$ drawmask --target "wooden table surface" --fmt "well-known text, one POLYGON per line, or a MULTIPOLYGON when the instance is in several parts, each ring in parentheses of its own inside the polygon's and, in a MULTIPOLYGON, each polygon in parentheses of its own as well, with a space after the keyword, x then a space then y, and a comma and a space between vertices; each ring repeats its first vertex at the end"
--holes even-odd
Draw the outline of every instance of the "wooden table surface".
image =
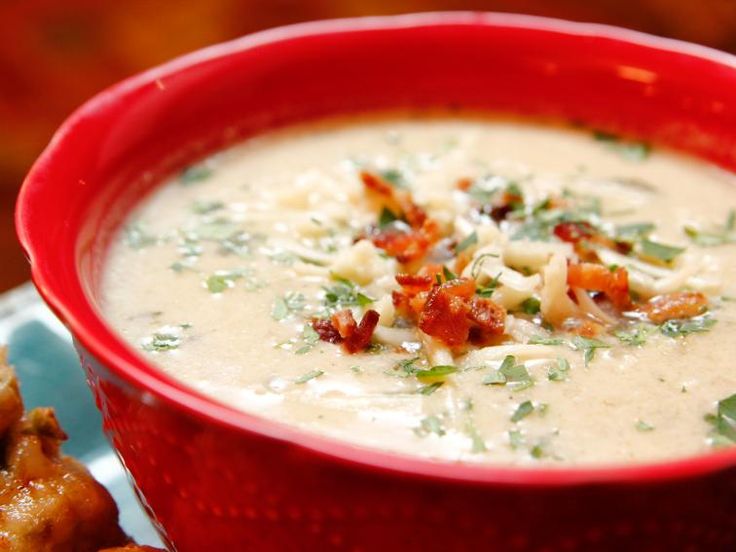
POLYGON ((484 1, 432 0, 316 0, 311 2, 306 0, 128 0, 124 2, 95 2, 91 0, 8 0, 0 3, 0 292, 28 279, 27 264, 16 242, 12 221, 12 213, 17 190, 29 166, 48 141, 54 130, 73 108, 104 87, 134 73, 185 52, 264 28, 295 22, 324 18, 424 11, 464 9, 508 11, 608 23, 705 44, 728 51, 736 51, 736 2, 729 0, 640 0, 634 3, 615 0, 490 0, 484 1))

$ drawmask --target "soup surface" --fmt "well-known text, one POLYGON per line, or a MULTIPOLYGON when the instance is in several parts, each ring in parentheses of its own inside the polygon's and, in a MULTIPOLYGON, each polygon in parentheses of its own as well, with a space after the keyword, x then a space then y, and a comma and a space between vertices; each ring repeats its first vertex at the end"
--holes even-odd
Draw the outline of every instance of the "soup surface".
POLYGON ((132 215, 109 254, 103 285, 102 311, 118 332, 162 369, 208 395, 241 409, 364 446, 444 460, 537 465, 637 462, 689 455, 736 442, 736 301, 736 183, 733 176, 704 164, 606 134, 502 120, 409 116, 339 121, 275 132, 218 153, 168 181, 132 215))

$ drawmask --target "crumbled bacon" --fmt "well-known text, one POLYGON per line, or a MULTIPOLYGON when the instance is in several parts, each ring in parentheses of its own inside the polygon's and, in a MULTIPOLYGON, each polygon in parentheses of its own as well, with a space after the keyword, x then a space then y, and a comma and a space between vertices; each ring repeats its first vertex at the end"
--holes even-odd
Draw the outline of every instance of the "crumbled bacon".
POLYGON ((477 297, 472 297, 470 304, 469 318, 477 325, 470 329, 469 341, 477 346, 484 346, 490 344, 494 338, 504 334, 506 313, 505 309, 501 306, 489 299, 477 297))
POLYGON ((312 327, 319 336, 320 340, 334 344, 342 342, 342 338, 338 331, 329 319, 314 318, 311 322, 312 327))
POLYGON ((708 302, 706 297, 701 292, 681 291, 658 296, 653 298, 646 304, 641 307, 641 309, 653 323, 660 324, 672 319, 690 318, 704 313, 707 309, 708 302))
POLYGON ((459 190, 468 192, 467 191, 472 187, 474 181, 470 178, 464 177, 466 178, 461 178, 456 182, 456 186, 459 190))
POLYGON ((580 241, 592 238, 598 232, 589 222, 563 222, 558 224, 554 227, 553 232, 559 239, 565 242, 576 244, 580 241))
POLYGON ((419 328, 425 333, 452 347, 458 347, 469 342, 477 345, 486 344, 504 332, 506 310, 489 299, 475 297, 475 281, 468 278, 457 278, 447 281, 441 271, 441 265, 424 267, 417 275, 400 274, 396 276, 397 282, 402 286, 402 290, 393 292, 392 297, 395 308, 402 316, 415 320, 419 328))
POLYGON ((563 329, 571 333, 587 338, 593 338, 599 335, 603 329, 602 325, 592 320, 571 317, 565 320, 563 324, 563 329))
POLYGON ((367 310, 363 315, 360 322, 356 323, 351 310, 345 309, 334 313, 330 319, 312 319, 312 327, 322 340, 332 343, 341 343, 346 352, 352 354, 364 350, 370 345, 372 336, 379 319, 379 314, 373 310, 367 310))
POLYGON ((624 310, 630 307, 631 301, 629 294, 628 272, 624 267, 618 267, 612 270, 603 265, 591 263, 569 264, 568 269, 567 283, 572 287, 578 287, 590 291, 596 291, 604 293, 618 310, 624 310))
POLYGON ((403 264, 413 263, 420 260, 426 256, 430 248, 440 237, 440 230, 437 222, 429 218, 424 210, 414 203, 411 194, 407 191, 397 189, 378 175, 362 170, 360 177, 366 189, 379 197, 384 206, 405 220, 409 228, 394 227, 382 229, 375 229, 371 231, 369 237, 375 246, 383 250, 403 264))
POLYGON ((390 228, 375 231, 369 236, 374 245, 383 250, 389 255, 396 258, 401 264, 407 264, 424 258, 432 244, 439 238, 439 230, 435 222, 430 219, 426 219, 419 229, 406 231, 399 228, 390 228))
POLYGON ((631 244, 627 242, 615 240, 602 233, 591 224, 585 221, 570 221, 557 224, 553 229, 553 233, 562 241, 573 244, 575 250, 579 257, 583 259, 594 261, 598 258, 595 250, 595 246, 600 246, 626 254, 630 252, 631 248, 631 244))
POLYGON ((444 286, 436 286, 430 292, 424 307, 419 314, 418 326, 424 332, 452 347, 463 345, 468 339, 470 329, 469 310, 467 302, 462 298, 447 292, 444 286))

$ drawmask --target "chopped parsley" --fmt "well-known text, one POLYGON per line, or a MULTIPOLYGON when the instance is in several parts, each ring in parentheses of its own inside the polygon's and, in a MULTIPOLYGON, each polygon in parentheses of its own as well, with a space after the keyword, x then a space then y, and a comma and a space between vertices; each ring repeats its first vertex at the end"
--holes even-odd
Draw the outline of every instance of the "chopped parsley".
POLYGON ((311 324, 305 324, 302 333, 302 344, 299 348, 295 350, 295 354, 299 355, 304 354, 312 350, 317 343, 318 343, 320 338, 318 333, 314 329, 311 324))
POLYGON ((428 396, 432 394, 440 388, 444 383, 444 381, 436 381, 430 384, 425 385, 417 389, 417 393, 423 395, 428 396))
POLYGON ((583 351, 583 357, 586 368, 594 358, 596 350, 602 348, 609 348, 612 346, 600 340, 579 336, 575 336, 571 342, 571 346, 574 350, 583 351))
POLYGON ((736 445, 736 393, 716 403, 718 404, 716 414, 708 414, 705 419, 712 425, 712 434, 711 432, 712 445, 718 447, 730 445, 736 445))
POLYGON ((511 421, 515 423, 520 421, 529 415, 534 411, 534 407, 531 401, 527 400, 518 405, 511 417, 511 421))
POLYGON ((708 315, 695 317, 688 319, 673 319, 665 322, 660 326, 660 330, 663 335, 670 337, 683 337, 692 333, 705 332, 711 329, 716 324, 716 320, 708 315))
POLYGON ((293 381, 297 384, 304 384, 311 380, 319 377, 323 375, 325 371, 319 370, 312 370, 302 375, 293 381))
POLYGON ((595 131, 594 136, 595 140, 605 143, 611 149, 626 159, 635 162, 640 162, 648 158, 651 152, 651 147, 648 143, 641 141, 630 141, 624 140, 619 136, 615 134, 603 131, 595 131))
POLYGON ((364 294, 357 288, 356 284, 347 279, 333 275, 332 278, 337 281, 334 285, 322 287, 325 293, 324 300, 324 306, 329 312, 347 307, 354 306, 364 307, 374 302, 374 299, 364 294))
POLYGON ((125 235, 125 243, 132 249, 138 250, 157 243, 157 238, 148 232, 142 223, 138 222, 134 222, 126 227, 124 231, 125 235))
POLYGON ((142 349, 151 352, 164 352, 173 350, 178 348, 182 344, 181 330, 187 330, 191 328, 191 324, 181 324, 179 325, 165 326, 161 328, 148 337, 144 338, 141 342, 142 349))
POLYGON ((441 437, 446 434, 442 421, 438 416, 432 415, 424 418, 420 421, 420 426, 414 429, 415 435, 422 437, 426 436, 430 434, 434 434, 441 437))
POLYGON ((625 241, 637 241, 648 237, 649 234, 655 230, 656 226, 652 223, 645 222, 643 223, 634 223, 619 225, 615 226, 615 235, 617 239, 625 241))
POLYGON ((222 293, 226 290, 233 287, 236 280, 243 277, 242 271, 219 271, 208 277, 205 282, 205 285, 210 293, 217 294, 222 293))
POLYGON ((728 214, 725 223, 722 227, 717 227, 713 230, 709 232, 700 231, 691 226, 684 226, 684 233, 697 245, 705 247, 716 246, 732 243, 736 243, 736 209, 731 209, 728 214))
POLYGON ((534 315, 540 312, 541 306, 540 300, 534 297, 529 297, 522 302, 520 306, 522 311, 523 312, 530 315, 534 315))
POLYGON ((385 181, 394 186, 398 188, 406 188, 407 184, 406 179, 403 173, 400 170, 393 168, 382 170, 377 172, 385 181))
POLYGON ((551 337, 538 336, 534 336, 528 340, 528 344, 533 345, 543 345, 556 346, 565 344, 565 340, 561 338, 551 337))
POLYGON ((482 453, 488 451, 486 444, 480 435, 475 425, 472 420, 468 420, 465 425, 465 432, 467 436, 471 439, 471 453, 476 454, 482 453))
POLYGON ((292 313, 300 311, 305 307, 306 301, 304 295, 300 293, 288 292, 283 297, 279 296, 275 298, 272 308, 271 313, 273 319, 279 321, 284 319, 291 315, 292 313))
POLYGON ((386 370, 385 373, 396 377, 406 378, 415 375, 419 369, 415 364, 420 361, 420 357, 414 357, 412 358, 401 360, 394 364, 394 366, 386 370))
POLYGON ((187 168, 180 174, 179 181, 184 185, 189 185, 206 180, 212 176, 213 170, 205 164, 197 164, 199 165, 194 165, 187 168))
POLYGON ((533 385, 534 381, 529 373, 523 363, 517 365, 515 356, 507 355, 497 370, 493 370, 483 378, 482 383, 486 385, 507 385, 515 391, 523 390, 533 385))
POLYGON ((429 382, 440 381, 444 381, 448 375, 457 372, 457 367, 450 365, 439 365, 426 369, 416 370, 415 375, 419 380, 429 382))
POLYGON ((522 431, 518 429, 513 429, 508 432, 509 442, 511 448, 515 450, 523 446, 524 442, 524 437, 522 431))
POLYGON ((631 329, 621 329, 614 331, 614 336, 623 343, 629 346, 641 346, 645 344, 648 337, 656 328, 654 326, 646 324, 639 324, 631 329))
POLYGON ((491 297, 496 288, 500 285, 500 278, 503 272, 499 272, 496 276, 483 286, 478 286, 476 290, 476 294, 482 297, 486 298, 491 297))
POLYGON ((667 245, 652 241, 648 239, 643 239, 640 243, 640 248, 639 252, 641 256, 651 260, 655 260, 667 264, 671 263, 679 255, 685 251, 685 248, 681 247, 667 245))
POLYGON ((555 364, 549 367, 548 374, 548 380, 557 382, 565 380, 570 369, 570 365, 568 361, 562 357, 557 357, 555 364))
POLYGON ((193 203, 191 209, 196 214, 207 214, 220 209, 224 208, 225 204, 221 201, 217 200, 212 200, 208 201, 204 200, 200 200, 193 203))
POLYGON ((459 254, 467 249, 472 246, 476 245, 478 242, 478 238, 477 233, 474 231, 466 237, 460 242, 456 245, 455 250, 455 255, 459 254))
POLYGON ((396 221, 401 219, 392 211, 385 207, 384 207, 381 212, 379 216, 378 224, 381 229, 396 221))
POLYGON ((635 429, 640 432, 648 432, 652 431, 656 428, 655 427, 640 419, 639 421, 638 419, 635 425, 635 429))

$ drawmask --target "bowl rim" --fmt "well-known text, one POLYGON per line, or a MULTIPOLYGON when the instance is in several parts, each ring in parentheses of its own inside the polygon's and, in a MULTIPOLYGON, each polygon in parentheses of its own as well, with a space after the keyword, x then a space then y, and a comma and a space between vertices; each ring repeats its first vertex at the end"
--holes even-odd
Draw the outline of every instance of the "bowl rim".
MULTIPOLYGON (((184 412, 206 423, 243 433, 252 433, 298 447, 350 467, 430 480, 480 485, 509 485, 527 487, 553 487, 592 484, 644 484, 703 476, 736 466, 736 447, 672 460, 630 464, 576 465, 568 467, 533 467, 439 461, 356 445, 245 412, 214 400, 170 377, 136 352, 132 362, 110 350, 105 341, 88 328, 83 318, 92 316, 98 322, 106 324, 85 294, 84 315, 80 316, 79 305, 71 305, 64 299, 64 289, 57 289, 47 276, 48 269, 35 255, 38 249, 30 235, 27 212, 32 209, 36 183, 44 181, 43 175, 58 163, 55 151, 68 136, 73 134, 77 123, 104 109, 134 91, 157 82, 172 74, 208 61, 267 44, 308 36, 385 29, 397 30, 421 27, 435 27, 463 25, 510 28, 557 33, 578 37, 594 36, 671 53, 684 54, 716 63, 736 71, 736 56, 704 46, 603 24, 578 22, 528 15, 486 12, 454 11, 333 19, 288 25, 258 32, 189 53, 130 77, 98 93, 71 114, 58 129, 25 178, 17 199, 15 221, 17 235, 31 265, 31 277, 41 296, 82 346, 115 375, 156 397, 175 410, 184 412)), ((123 340, 112 332, 116 345, 128 348, 123 340)), ((81 282, 79 270, 74 268, 75 278, 81 282)))

